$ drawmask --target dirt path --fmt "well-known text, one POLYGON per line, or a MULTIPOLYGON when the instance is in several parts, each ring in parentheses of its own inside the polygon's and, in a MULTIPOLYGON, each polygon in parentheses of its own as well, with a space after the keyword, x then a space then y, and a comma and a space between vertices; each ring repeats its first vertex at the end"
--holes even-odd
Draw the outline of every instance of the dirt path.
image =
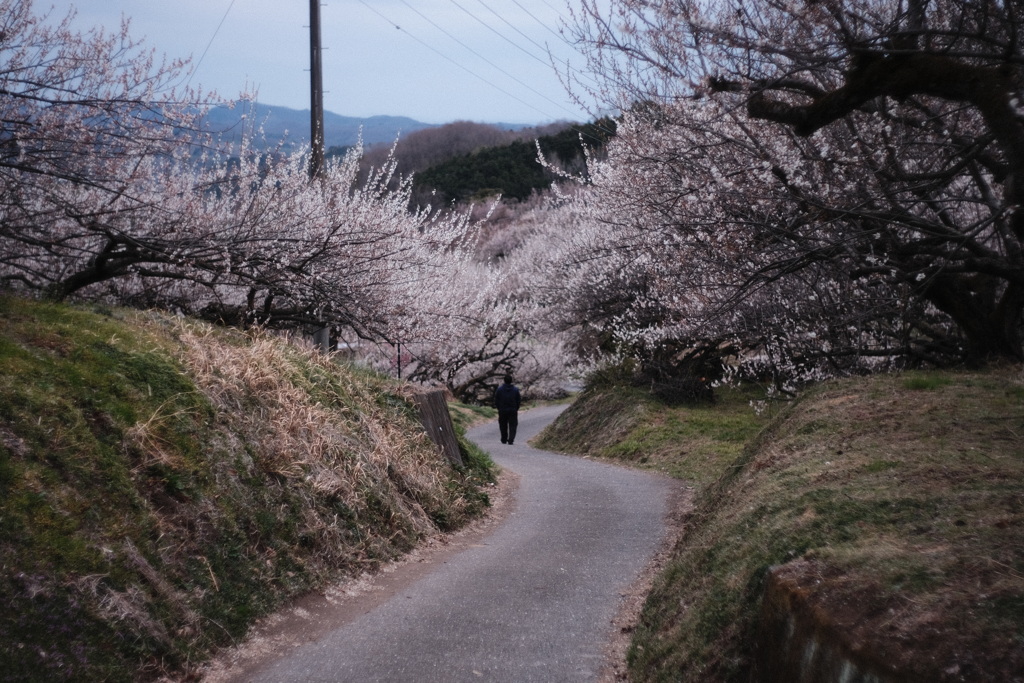
POLYGON ((503 467, 502 484, 494 490, 494 509, 487 519, 455 535, 437 539, 378 575, 350 582, 308 599, 262 624, 248 642, 217 660, 203 679, 206 683, 274 681, 519 681, 592 681, 617 679, 625 640, 623 634, 639 605, 651 565, 670 533, 669 513, 681 489, 675 482, 645 473, 532 449, 525 442, 556 416, 559 408, 542 408, 522 414, 516 446, 500 445, 494 423, 472 429, 469 435, 503 467))

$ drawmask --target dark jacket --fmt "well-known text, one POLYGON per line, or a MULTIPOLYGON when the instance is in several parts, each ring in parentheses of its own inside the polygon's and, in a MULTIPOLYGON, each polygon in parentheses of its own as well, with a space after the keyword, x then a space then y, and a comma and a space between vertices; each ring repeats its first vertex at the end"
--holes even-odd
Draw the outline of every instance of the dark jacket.
POLYGON ((512 384, 502 384, 495 390, 494 404, 499 412, 511 412, 518 411, 520 407, 521 398, 519 389, 512 384))

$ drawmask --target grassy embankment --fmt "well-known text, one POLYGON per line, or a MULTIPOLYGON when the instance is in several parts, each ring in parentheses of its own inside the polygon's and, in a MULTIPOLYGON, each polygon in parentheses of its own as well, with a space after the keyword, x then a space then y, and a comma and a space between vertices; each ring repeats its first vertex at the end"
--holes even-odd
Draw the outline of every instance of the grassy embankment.
POLYGON ((254 620, 291 598, 346 575, 359 573, 406 551, 423 535, 460 526, 487 506, 479 484, 492 479, 492 462, 463 440, 468 469, 456 473, 426 438, 404 385, 311 353, 273 337, 232 332, 156 314, 42 304, 0 296, 0 680, 145 680, 195 667, 215 648, 239 639, 254 620))
POLYGON ((718 405, 671 409, 635 389, 602 389, 586 392, 544 436, 542 447, 617 459, 668 472, 691 482, 698 491, 684 534, 647 600, 628 655, 631 678, 637 681, 746 681, 753 661, 760 605, 768 568, 783 565, 806 581, 805 599, 824 627, 853 645, 877 671, 900 672, 904 681, 1008 681, 1024 673, 1024 368, 1011 366, 984 372, 918 372, 833 382, 814 388, 771 419, 756 417, 745 396, 721 391, 718 405))

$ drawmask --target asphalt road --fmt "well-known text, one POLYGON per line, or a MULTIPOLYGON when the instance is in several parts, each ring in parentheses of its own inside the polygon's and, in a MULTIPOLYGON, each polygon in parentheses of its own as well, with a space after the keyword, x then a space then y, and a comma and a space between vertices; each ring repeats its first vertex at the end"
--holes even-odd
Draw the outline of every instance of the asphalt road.
POLYGON ((324 682, 452 683, 465 681, 558 682, 597 680, 621 595, 639 574, 662 540, 671 484, 661 477, 578 458, 531 449, 526 442, 559 413, 558 406, 522 412, 516 445, 501 445, 495 422, 470 430, 469 437, 490 453, 497 463, 520 477, 515 507, 486 538, 432 566, 384 601, 350 618, 311 642, 295 647, 284 657, 245 675, 244 680, 259 683, 293 681, 324 682))

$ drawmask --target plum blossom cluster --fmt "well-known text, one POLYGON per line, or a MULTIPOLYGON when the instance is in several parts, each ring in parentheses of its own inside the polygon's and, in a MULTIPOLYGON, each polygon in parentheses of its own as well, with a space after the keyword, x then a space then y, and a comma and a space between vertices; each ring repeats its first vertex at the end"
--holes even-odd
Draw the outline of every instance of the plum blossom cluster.
POLYGON ((1024 358, 1024 60, 1019 11, 1013 3, 965 3, 958 0, 825 0, 808 4, 760 0, 580 0, 570 27, 601 86, 590 94, 621 113, 617 135, 602 158, 589 158, 585 175, 525 207, 484 245, 473 229, 475 212, 410 210, 411 186, 392 153, 366 177, 355 149, 311 183, 304 154, 223 149, 200 128, 202 94, 174 88, 186 64, 158 61, 130 39, 127 24, 116 34, 73 32, 69 20, 53 24, 34 14, 29 0, 0 0, 0 286, 60 297, 82 296, 166 307, 240 325, 338 329, 375 344, 371 359, 412 379, 446 386, 462 398, 482 397, 505 371, 539 386, 564 371, 564 357, 595 364, 606 358, 634 358, 650 380, 765 378, 780 392, 822 377, 923 364, 1024 358))
POLYGON ((1024 83, 1024 56, 1013 4, 854 0, 807 3, 743 2, 584 2, 571 29, 589 54, 591 71, 604 77, 604 90, 591 93, 626 110, 607 159, 590 165, 590 186, 573 208, 584 227, 558 254, 559 278, 566 283, 566 322, 586 331, 597 346, 643 359, 655 370, 705 373, 707 359, 728 359, 751 376, 772 375, 780 388, 799 380, 917 364, 1024 357, 1024 182, 1024 125, 1013 104, 1024 83))
MULTIPOLYGON (((521 268, 522 244, 533 244, 532 238, 545 211, 518 212, 518 218, 488 239, 479 231, 480 223, 451 244, 420 252, 428 257, 408 272, 408 280, 397 280, 383 309, 390 312, 387 333, 370 358, 377 365, 417 382, 445 387, 462 400, 487 403, 504 373, 513 373, 517 382, 533 396, 552 396, 561 392, 560 380, 565 374, 565 355, 558 339, 544 323, 544 312, 529 280, 532 270, 521 268), (512 239, 519 247, 499 246, 509 239, 509 233, 526 233, 512 239), (500 258, 492 256, 494 251, 508 251, 509 256, 500 258)), ((509 211, 509 207, 494 203, 491 210, 509 211)))

